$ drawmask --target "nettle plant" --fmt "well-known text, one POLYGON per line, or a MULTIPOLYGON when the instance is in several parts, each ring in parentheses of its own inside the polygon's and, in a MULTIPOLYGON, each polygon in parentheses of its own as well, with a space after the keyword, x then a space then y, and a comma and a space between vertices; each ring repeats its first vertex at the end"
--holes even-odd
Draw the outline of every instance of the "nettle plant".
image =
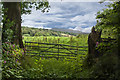
POLYGON ((12 78, 10 77, 15 78, 21 77, 20 74, 21 69, 22 69, 21 65, 20 60, 24 55, 24 50, 18 47, 20 46, 13 44, 10 43, 10 42, 6 42, 2 44, 3 48, 2 59, 3 57, 3 66, 2 64, 3 70, 2 71, 3 77, 8 78, 12 78))

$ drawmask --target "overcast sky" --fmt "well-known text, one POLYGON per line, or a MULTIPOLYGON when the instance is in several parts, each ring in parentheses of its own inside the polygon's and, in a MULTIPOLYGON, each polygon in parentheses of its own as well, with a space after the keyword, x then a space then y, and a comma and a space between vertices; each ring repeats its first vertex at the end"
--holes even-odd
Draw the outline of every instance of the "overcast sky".
POLYGON ((105 3, 101 4, 97 2, 50 2, 50 5, 51 7, 48 13, 46 12, 47 13, 43 13, 39 10, 37 11, 33 9, 32 10, 32 14, 28 15, 23 15, 22 17, 23 21, 22 26, 34 27, 39 28, 45 28, 49 29, 54 28, 61 28, 77 30, 84 32, 90 33, 89 32, 91 31, 91 27, 95 25, 96 23, 96 15, 98 11, 103 11, 101 10, 107 7, 105 5, 109 3, 105 3))

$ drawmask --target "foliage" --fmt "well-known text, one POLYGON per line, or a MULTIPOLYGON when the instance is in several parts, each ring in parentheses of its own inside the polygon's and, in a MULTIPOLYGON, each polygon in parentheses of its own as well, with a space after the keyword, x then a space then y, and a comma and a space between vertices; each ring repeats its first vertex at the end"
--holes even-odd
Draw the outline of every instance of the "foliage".
POLYGON ((25 72, 24 70, 22 75, 27 78, 41 78, 39 79, 43 78, 42 79, 46 78, 51 79, 56 79, 61 78, 59 79, 72 78, 82 78, 86 75, 83 75, 82 72, 82 60, 85 60, 83 59, 81 59, 80 55, 77 59, 78 60, 71 59, 73 60, 69 60, 65 59, 61 60, 60 59, 58 60, 54 58, 47 59, 43 58, 35 57, 29 57, 25 56, 28 58, 24 60, 29 61, 25 64, 24 62, 24 65, 26 65, 26 70, 25 72), (27 63, 33 63, 31 64, 27 65, 29 64, 27 63), (82 77, 80 76, 82 75, 82 77), (30 62, 31 61, 33 62, 30 62), (30 66, 32 67, 29 67, 30 66))
POLYGON ((120 60, 117 55, 117 47, 115 43, 114 42, 110 43, 107 44, 105 43, 100 43, 96 49, 98 50, 98 53, 95 53, 99 55, 98 57, 94 58, 92 58, 92 64, 94 65, 90 66, 89 67, 89 63, 86 57, 86 60, 85 58, 83 65, 85 71, 86 69, 90 78, 101 79, 109 80, 113 79, 117 79, 119 80, 119 78, 118 74, 120 71, 119 67, 118 69, 119 65, 118 67, 119 63, 119 59, 120 60), (107 46, 108 48, 105 47, 107 46))
POLYGON ((29 34, 25 34, 22 36, 31 36, 29 34))
POLYGON ((50 6, 47 0, 41 0, 43 1, 33 2, 28 2, 24 1, 26 2, 21 2, 21 6, 22 10, 21 9, 21 14, 31 14, 31 8, 35 8, 37 10, 41 10, 41 12, 43 12, 47 11, 48 13, 50 6), (46 11, 46 9, 47 9, 47 10, 46 11))
MULTIPOLYGON (((112 3, 108 5, 107 4, 108 8, 103 10, 102 12, 98 12, 97 15, 97 17, 95 18, 99 19, 97 22, 97 23, 96 27, 99 28, 103 28, 103 29, 107 28, 108 31, 109 29, 110 33, 111 31, 113 35, 113 33, 116 34, 120 34, 120 28, 119 24, 120 26, 119 20, 120 22, 120 15, 119 17, 120 11, 120 1, 112 3)), ((115 34, 114 36, 116 36, 115 34)))
POLYGON ((102 12, 98 12, 97 14, 98 14, 96 18, 98 19, 97 23, 96 28, 102 28, 104 32, 103 31, 103 36, 106 36, 107 33, 107 36, 114 38, 116 38, 116 42, 113 42, 109 41, 108 44, 102 43, 100 44, 98 48, 97 48, 100 53, 100 54, 104 55, 100 57, 98 61, 94 66, 92 72, 92 76, 98 79, 99 78, 104 78, 109 80, 110 79, 117 79, 119 80, 119 75, 118 77, 120 70, 118 67, 119 63, 118 61, 120 61, 119 56, 120 48, 119 50, 120 46, 120 14, 119 16, 120 12, 120 1, 118 1, 116 2, 110 3, 108 6, 107 4, 108 8, 103 10, 102 12))
POLYGON ((101 57, 99 59, 97 63, 92 67, 92 70, 91 73, 92 71, 91 75, 93 76, 90 77, 93 77, 97 79, 102 78, 109 80, 110 79, 117 79, 117 72, 118 68, 117 70, 118 62, 118 57, 113 53, 108 53, 110 54, 105 54, 101 57))
POLYGON ((76 37, 76 38, 80 38, 81 35, 79 33, 76 37))
MULTIPOLYGON (((11 20, 7 19, 7 15, 2 15, 2 19, 3 17, 2 22, 5 23, 6 21, 6 24, 4 24, 6 27, 2 29, 2 34, 4 35, 4 39, 3 37, 2 42, 12 42, 12 38, 16 36, 13 35, 13 30, 10 28, 15 24, 14 21, 9 21, 11 20)), ((2 9, 3 12, 1 13, 6 12, 7 12, 8 9, 2 9)))
POLYGON ((111 41, 111 40, 104 41, 103 39, 103 42, 99 43, 97 47, 96 46, 96 50, 101 54, 103 54, 111 52, 112 52, 115 47, 116 49, 117 44, 116 40, 111 41), (105 53, 104 53, 104 52, 105 52, 105 53))
POLYGON ((40 65, 42 64, 36 63, 36 58, 34 57, 29 56, 25 56, 23 57, 25 58, 20 60, 21 64, 21 66, 23 69, 21 75, 23 78, 30 78, 34 79, 37 78, 41 78, 41 76, 39 76, 43 74, 41 74, 42 68, 40 65))
MULTIPOLYGON (((61 79, 70 78, 74 79, 75 78, 85 78, 89 76, 83 74, 87 74, 87 71, 83 71, 82 68, 82 64, 84 63, 82 63, 85 57, 86 56, 79 55, 76 60, 72 59, 72 60, 65 59, 61 60, 60 59, 58 60, 54 58, 48 59, 36 57, 26 56, 25 55, 23 60, 20 60, 21 64, 19 65, 23 68, 18 68, 18 70, 14 68, 13 67, 10 71, 13 73, 12 77, 10 76, 8 77, 12 78, 16 78, 16 75, 20 75, 19 76, 19 77, 17 76, 17 78, 27 78, 36 79, 36 78, 39 79, 56 79, 60 78, 61 79), (83 57, 82 59, 80 58, 83 57), (83 72, 85 73, 82 73, 83 72)), ((4 63, 5 64, 8 62, 4 63)), ((8 68, 7 70, 9 70, 8 68)), ((4 75, 3 77, 5 77, 4 75)))
POLYGON ((109 39, 107 40, 103 39, 101 43, 97 44, 96 49, 96 55, 97 55, 96 57, 92 57, 92 63, 93 65, 89 67, 88 64, 90 62, 86 62, 89 60, 85 60, 84 64, 84 68, 88 68, 86 69, 90 71, 90 72, 89 74, 91 78, 99 79, 103 79, 101 78, 108 80, 112 79, 116 79, 120 80, 118 79, 118 75, 117 75, 120 70, 118 68, 118 63, 119 59, 117 53, 118 51, 117 44, 116 40, 112 41, 109 39))
POLYGON ((19 61, 22 57, 24 54, 24 50, 20 49, 18 45, 12 44, 10 42, 6 42, 2 44, 3 46, 3 52, 2 56, 3 60, 3 69, 2 67, 3 71, 2 69, 3 78, 20 78, 23 77, 19 74, 22 72, 21 68, 22 70, 21 63, 19 61))

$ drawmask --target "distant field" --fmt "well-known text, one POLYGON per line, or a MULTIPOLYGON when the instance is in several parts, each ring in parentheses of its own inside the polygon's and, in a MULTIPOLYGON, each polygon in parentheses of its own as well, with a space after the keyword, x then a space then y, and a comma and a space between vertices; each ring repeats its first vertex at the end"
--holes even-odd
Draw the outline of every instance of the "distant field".
POLYGON ((29 36, 31 37, 26 37, 24 36, 23 42, 26 41, 40 42, 43 43, 58 43, 63 44, 74 45, 85 46, 89 45, 87 44, 88 36, 89 35, 81 35, 81 36, 77 38, 78 37, 64 37, 50 36, 40 36, 36 37, 38 36, 33 37, 29 36))

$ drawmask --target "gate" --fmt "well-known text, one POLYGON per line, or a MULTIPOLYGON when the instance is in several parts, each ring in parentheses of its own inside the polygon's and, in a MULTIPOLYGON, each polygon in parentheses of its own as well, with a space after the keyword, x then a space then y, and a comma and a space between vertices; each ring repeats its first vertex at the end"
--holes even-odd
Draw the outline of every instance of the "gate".
POLYGON ((83 54, 84 55, 87 50, 88 52, 87 48, 88 50, 88 46, 75 46, 63 44, 48 43, 31 42, 29 42, 25 41, 25 45, 27 53, 26 51, 26 55, 35 56, 37 56, 47 58, 55 58, 59 59, 60 58, 64 58, 75 59, 78 54, 83 54))

